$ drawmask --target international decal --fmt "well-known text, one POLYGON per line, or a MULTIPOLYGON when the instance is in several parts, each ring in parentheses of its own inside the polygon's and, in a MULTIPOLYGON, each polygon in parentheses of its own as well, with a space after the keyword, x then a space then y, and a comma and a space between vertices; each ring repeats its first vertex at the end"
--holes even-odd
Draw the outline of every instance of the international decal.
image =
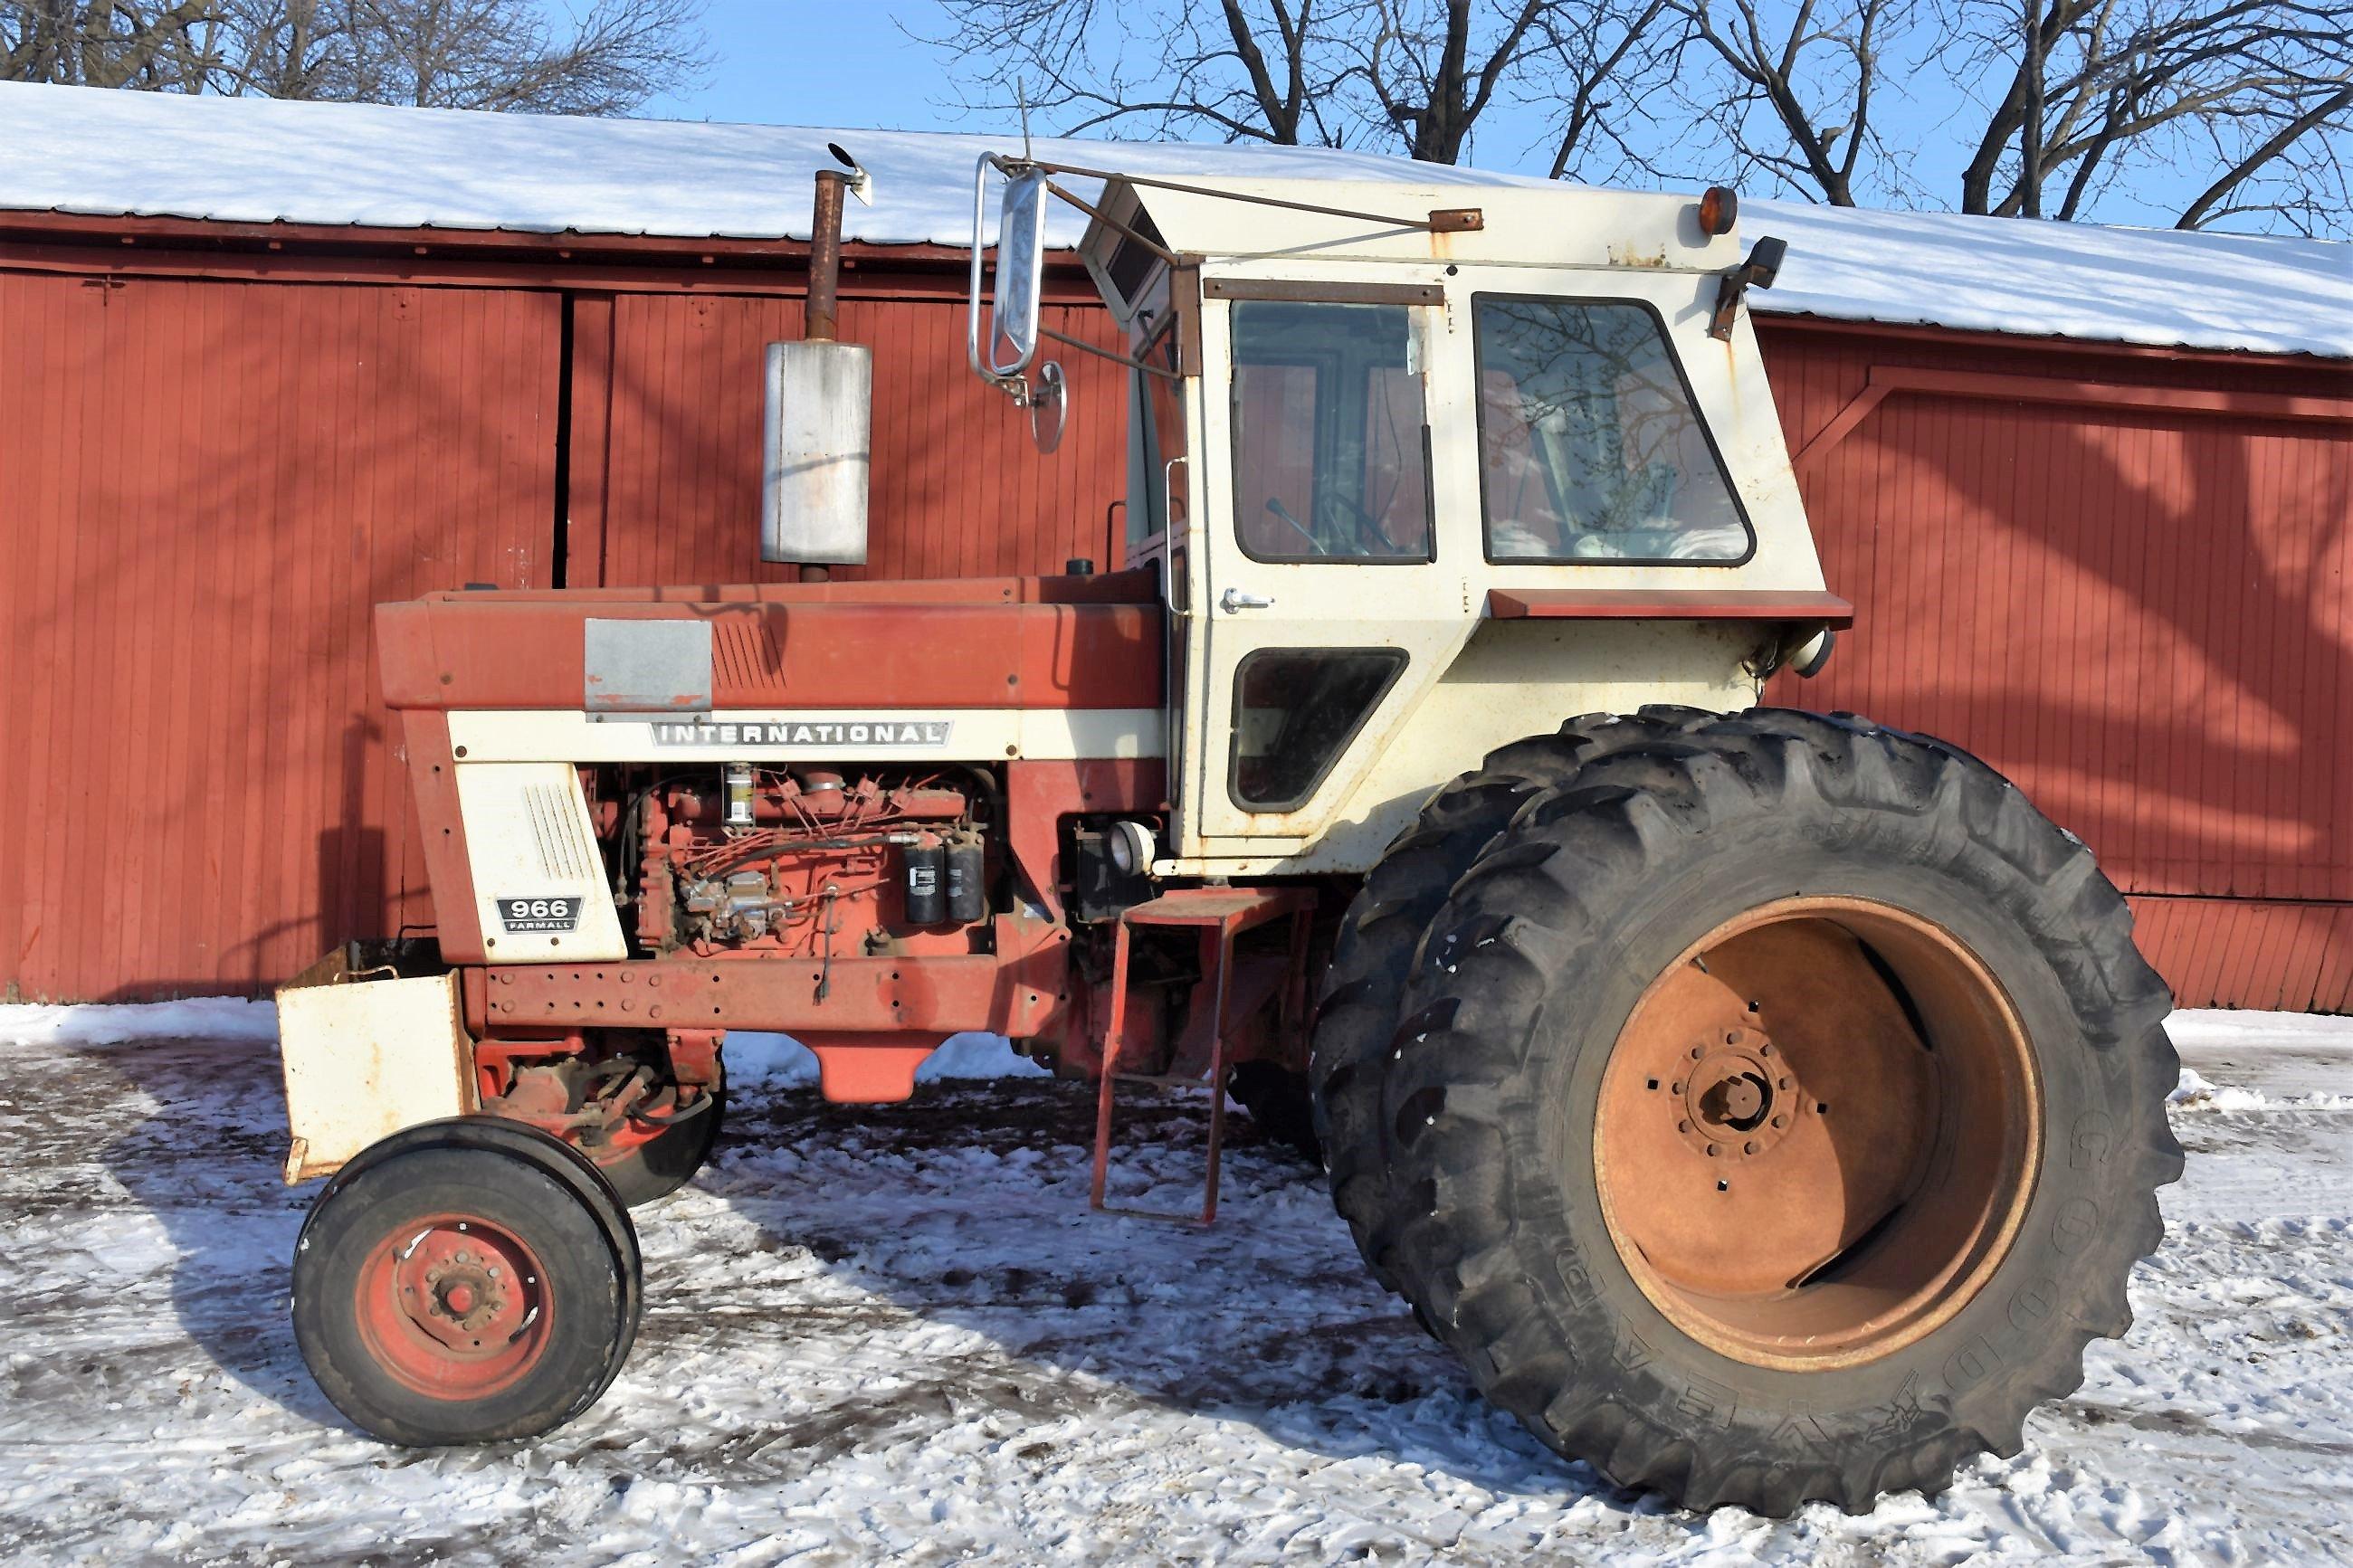
POLYGON ((939 748, 949 744, 954 721, 895 718, 884 714, 817 721, 652 721, 654 743, 667 747, 808 746, 814 747, 877 746, 939 748))

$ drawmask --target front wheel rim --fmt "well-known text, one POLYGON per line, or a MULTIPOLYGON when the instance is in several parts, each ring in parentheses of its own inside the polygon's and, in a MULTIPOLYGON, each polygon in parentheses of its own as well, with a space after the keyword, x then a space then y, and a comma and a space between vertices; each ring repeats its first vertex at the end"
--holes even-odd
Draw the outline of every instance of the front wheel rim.
POLYGON ((1613 1043, 1597 1103, 1592 1159, 1602 1215, 1620 1258, 1644 1295, 1678 1329, 1724 1355, 1755 1365, 1810 1372, 1877 1360, 1928 1335, 1980 1294, 2013 1245, 2040 1164, 2042 1090, 2027 1035, 2005 990, 1968 945, 1944 926, 1888 904, 1856 898, 1805 897, 1773 901, 1723 923, 1691 946, 1648 986, 1613 1043))
POLYGON ((413 1392, 438 1400, 480 1400, 512 1389, 539 1363, 549 1342, 554 1302, 547 1275, 533 1249, 518 1234, 475 1215, 445 1214, 405 1223, 371 1247, 356 1287, 355 1319, 365 1350, 386 1374, 413 1392))

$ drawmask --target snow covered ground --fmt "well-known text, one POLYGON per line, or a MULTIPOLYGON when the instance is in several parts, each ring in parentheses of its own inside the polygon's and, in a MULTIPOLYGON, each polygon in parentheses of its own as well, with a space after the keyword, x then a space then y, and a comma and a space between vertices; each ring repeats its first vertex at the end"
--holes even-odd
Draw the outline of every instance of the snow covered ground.
MULTIPOLYGON (((646 1326, 628 1370, 596 1410, 549 1440, 462 1453, 384 1449, 343 1428, 304 1375, 284 1316, 285 1266, 308 1191, 278 1184, 282 1133, 266 1008, 198 1003, 167 1014, 0 1008, 0 1555, 16 1562, 246 1561, 1124 1563, 1233 1561, 1941 1563, 2006 1559, 2105 1563, 2353 1562, 2353 1021, 2186 1014, 2175 1025, 2192 1072, 2174 1115, 2190 1155, 2186 1183, 2167 1192, 2168 1243, 2137 1275, 2130 1339, 2094 1347, 2085 1386, 2035 1419, 2020 1459, 1976 1465, 1944 1499, 1894 1498, 1862 1520, 1817 1507, 1791 1522, 1674 1513, 1559 1462, 1472 1394, 1463 1376, 1363 1274, 1314 1173, 1237 1123, 1222 1220, 1210 1233, 1086 1215, 1087 1093, 1048 1079, 932 1083, 905 1107, 829 1109, 796 1082, 788 1051, 765 1050, 714 1165, 691 1187, 639 1215, 649 1270, 646 1326)), ((1201 1105, 1178 1097, 1137 1104, 1117 1170, 1125 1194, 1176 1207, 1198 1192, 1201 1105)))

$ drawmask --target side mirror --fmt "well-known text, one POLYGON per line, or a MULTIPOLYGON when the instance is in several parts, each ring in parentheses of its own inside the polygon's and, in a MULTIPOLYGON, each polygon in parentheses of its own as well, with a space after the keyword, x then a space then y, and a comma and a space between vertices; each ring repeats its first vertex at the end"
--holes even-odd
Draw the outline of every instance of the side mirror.
POLYGON ((999 206, 996 259, 987 330, 982 328, 983 239, 988 170, 1005 166, 986 153, 976 163, 974 192, 974 222, 969 287, 967 347, 971 367, 987 380, 1001 384, 1024 375, 1038 352, 1047 195, 1047 174, 1035 166, 1018 165, 1008 172, 999 206))
POLYGON ((770 343, 766 349, 761 560, 810 565, 862 564, 867 561, 871 411, 871 350, 865 345, 818 340, 770 343))

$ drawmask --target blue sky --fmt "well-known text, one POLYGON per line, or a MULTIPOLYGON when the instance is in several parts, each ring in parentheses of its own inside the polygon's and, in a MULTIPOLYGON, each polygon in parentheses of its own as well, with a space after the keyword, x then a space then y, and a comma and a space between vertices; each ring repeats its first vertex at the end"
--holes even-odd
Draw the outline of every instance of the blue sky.
POLYGON ((945 97, 937 54, 904 36, 898 23, 918 29, 937 26, 938 11, 930 4, 838 0, 710 0, 705 24, 720 59, 702 90, 655 100, 639 112, 654 117, 763 123, 832 125, 902 130, 991 130, 990 125, 961 121, 932 100, 945 97))
MULTIPOLYGON (((1011 132, 1012 121, 964 117, 955 110, 940 54, 907 35, 944 30, 937 6, 921 0, 710 0, 706 25, 719 59, 704 87, 655 100, 639 112, 653 117, 765 123, 1011 132)), ((1895 140, 1917 142, 1923 149, 1914 173, 1933 205, 1955 201, 1962 150, 1945 142, 1938 123, 1950 118, 1956 90, 1939 79, 1913 87, 1894 81, 1878 103, 1878 116, 1895 140)), ((1542 174, 1550 162, 1539 111, 1499 103, 1483 121, 1470 161, 1480 167, 1542 174)), ((2171 215, 2200 184, 2193 172, 2168 172, 2146 178, 2140 188, 2110 193, 2095 214, 2109 222, 2170 225, 2171 215)), ((1761 175, 1739 182, 1755 195, 1767 193, 1761 175)))

